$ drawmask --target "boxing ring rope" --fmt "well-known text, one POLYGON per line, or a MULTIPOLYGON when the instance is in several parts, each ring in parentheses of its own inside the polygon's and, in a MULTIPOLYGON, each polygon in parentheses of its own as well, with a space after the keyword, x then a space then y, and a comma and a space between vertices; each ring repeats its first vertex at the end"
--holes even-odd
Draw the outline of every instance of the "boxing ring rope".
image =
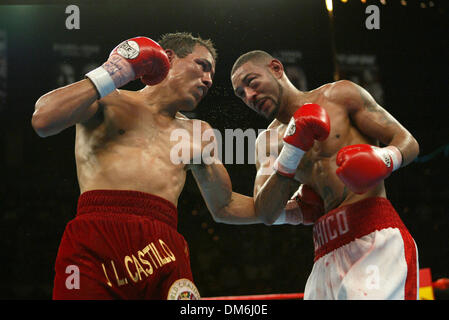
POLYGON ((302 300, 305 294, 301 293, 281 293, 279 294, 269 294, 253 295, 233 296, 211 297, 202 298, 202 300, 302 300))
MULTIPOLYGON (((209 297, 204 297, 200 299, 204 300, 302 300, 304 297, 304 293, 279 293, 277 294, 269 294, 253 295, 231 296, 209 297)), ((432 287, 435 289, 444 290, 449 290, 449 278, 442 278, 437 280, 432 283, 432 287)))

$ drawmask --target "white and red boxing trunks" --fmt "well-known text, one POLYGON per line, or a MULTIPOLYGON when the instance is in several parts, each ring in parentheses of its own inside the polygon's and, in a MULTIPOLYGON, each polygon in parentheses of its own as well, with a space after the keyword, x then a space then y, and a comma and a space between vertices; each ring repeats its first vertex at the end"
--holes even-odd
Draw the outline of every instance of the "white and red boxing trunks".
POLYGON ((418 300, 419 271, 417 247, 412 237, 388 199, 378 197, 365 199, 355 203, 334 209, 318 219, 313 228, 313 235, 315 251, 314 266, 306 284, 304 299, 333 300, 359 300, 363 299, 378 300, 418 300))

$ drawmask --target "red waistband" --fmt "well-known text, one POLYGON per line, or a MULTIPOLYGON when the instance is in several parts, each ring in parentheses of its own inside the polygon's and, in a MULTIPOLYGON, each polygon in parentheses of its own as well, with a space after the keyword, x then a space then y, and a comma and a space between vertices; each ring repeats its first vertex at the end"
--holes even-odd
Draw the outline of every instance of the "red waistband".
POLYGON ((81 194, 78 200, 77 211, 77 215, 89 214, 129 214, 143 216, 161 221, 177 229, 177 209, 174 204, 169 201, 158 196, 143 192, 127 190, 90 190, 81 194))
POLYGON ((377 230, 381 230, 387 228, 398 228, 401 230, 407 230, 405 226, 389 200, 385 198, 375 197, 361 200, 355 203, 340 207, 332 210, 318 219, 315 223, 313 229, 313 236, 315 251, 315 261, 330 252, 358 238, 360 238, 377 230))

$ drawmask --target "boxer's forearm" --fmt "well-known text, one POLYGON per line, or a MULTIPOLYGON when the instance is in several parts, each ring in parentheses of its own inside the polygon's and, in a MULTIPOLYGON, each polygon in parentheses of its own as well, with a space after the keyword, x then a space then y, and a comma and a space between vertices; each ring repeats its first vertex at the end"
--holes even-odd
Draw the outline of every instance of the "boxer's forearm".
POLYGON ((265 182, 255 195, 255 214, 264 224, 271 225, 278 219, 291 195, 297 190, 299 183, 292 179, 283 176, 277 173, 273 173, 265 182))
POLYGON ((93 114, 96 110, 88 110, 98 98, 98 93, 91 81, 86 78, 70 85, 56 89, 44 95, 38 99, 35 105, 35 111, 32 118, 32 125, 36 132, 42 137, 54 135, 71 126, 83 120, 88 116, 93 114))
POLYGON ((262 223, 255 214, 253 198, 236 193, 232 191, 232 184, 229 176, 224 166, 220 163, 215 163, 208 165, 191 165, 192 173, 197 183, 204 200, 213 218, 216 222, 234 224, 245 224, 262 223))

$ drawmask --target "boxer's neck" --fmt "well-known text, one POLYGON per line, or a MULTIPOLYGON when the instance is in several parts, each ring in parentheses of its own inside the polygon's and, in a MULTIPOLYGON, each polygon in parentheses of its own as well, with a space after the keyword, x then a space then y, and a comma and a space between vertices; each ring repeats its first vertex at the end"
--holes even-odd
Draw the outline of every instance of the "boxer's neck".
POLYGON ((173 95, 167 91, 159 87, 158 88, 154 87, 146 86, 138 92, 144 102, 144 104, 151 108, 158 113, 172 118, 175 118, 176 113, 180 110, 180 106, 178 102, 173 99, 173 95))
POLYGON ((305 98, 304 100, 305 93, 299 90, 288 81, 283 87, 283 94, 280 109, 281 110, 276 118, 276 119, 285 124, 288 124, 295 111, 304 104, 305 98))

